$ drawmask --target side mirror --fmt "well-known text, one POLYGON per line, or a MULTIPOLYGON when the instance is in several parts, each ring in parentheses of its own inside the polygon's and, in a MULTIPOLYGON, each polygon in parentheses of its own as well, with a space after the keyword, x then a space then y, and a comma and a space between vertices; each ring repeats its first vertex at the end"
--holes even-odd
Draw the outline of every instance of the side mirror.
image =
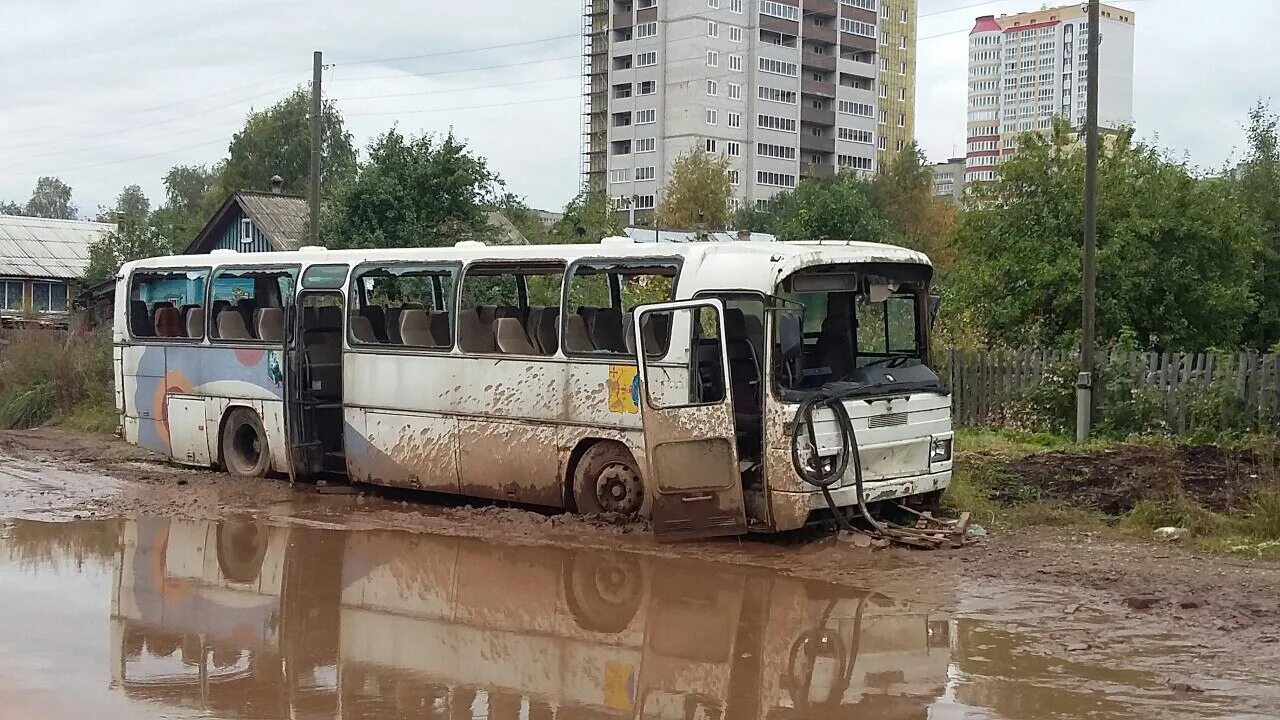
POLYGON ((803 349, 803 320, 800 315, 789 313, 779 313, 777 317, 778 327, 778 339, 781 356, 784 361, 793 361, 801 356, 803 349))

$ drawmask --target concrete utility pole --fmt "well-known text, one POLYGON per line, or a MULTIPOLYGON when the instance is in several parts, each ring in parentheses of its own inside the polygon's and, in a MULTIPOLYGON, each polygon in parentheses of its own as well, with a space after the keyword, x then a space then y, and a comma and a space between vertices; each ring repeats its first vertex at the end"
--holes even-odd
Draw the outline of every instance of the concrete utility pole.
POLYGON ((1097 196, 1099 144, 1098 121, 1098 97, 1100 29, 1100 0, 1088 0, 1088 39, 1087 100, 1085 128, 1086 138, 1086 163, 1084 197, 1082 337, 1080 356, 1080 372, 1077 385, 1077 442, 1084 442, 1089 438, 1096 400, 1094 390, 1096 331, 1095 319, 1096 285, 1096 241, 1098 206, 1097 196))
POLYGON ((322 75, 322 52, 314 51, 313 58, 312 107, 310 120, 311 142, 309 199, 310 211, 310 244, 317 246, 321 245, 319 235, 322 125, 321 119, 322 111, 322 97, 321 93, 322 75))

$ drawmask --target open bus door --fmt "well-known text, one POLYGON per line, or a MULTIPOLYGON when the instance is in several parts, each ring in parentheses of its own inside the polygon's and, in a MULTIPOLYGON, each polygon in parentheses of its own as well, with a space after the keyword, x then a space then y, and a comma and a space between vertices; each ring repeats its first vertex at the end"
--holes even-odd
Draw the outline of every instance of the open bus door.
POLYGON ((319 444, 314 442, 314 431, 310 428, 312 416, 306 408, 309 386, 308 374, 306 366, 306 344, 303 337, 303 303, 295 302, 286 314, 284 362, 285 396, 285 421, 288 446, 288 473, 291 482, 303 482, 310 478, 319 466, 319 444))
POLYGON ((647 479, 654 496, 651 513, 656 538, 665 541, 742 534, 748 529, 736 443, 734 409, 730 389, 728 356, 723 331, 723 304, 715 298, 643 305, 636 310, 634 323, 640 382, 639 392, 646 450, 647 479))

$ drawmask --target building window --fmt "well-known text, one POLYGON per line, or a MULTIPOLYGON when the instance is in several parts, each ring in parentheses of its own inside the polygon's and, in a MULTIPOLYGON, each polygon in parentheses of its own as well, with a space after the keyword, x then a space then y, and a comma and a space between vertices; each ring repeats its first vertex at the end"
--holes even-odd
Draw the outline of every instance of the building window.
POLYGON ((768 87, 762 85, 758 87, 758 98, 761 100, 780 103, 795 105, 797 101, 797 93, 794 91, 768 87))
POLYGON ((789 118, 760 114, 758 117, 758 128, 777 130, 784 132, 795 133, 797 130, 797 121, 793 118, 789 118))
POLYGON ((796 185, 796 177, 793 175, 764 171, 757 171, 757 183, 761 185, 772 186, 787 188, 794 188, 796 185))
POLYGON ((713 38, 719 38, 719 23, 712 21, 707 21, 707 36, 713 38))
POLYGON ((878 124, 886 124, 887 111, 882 109, 878 113, 878 124))
POLYGON ((905 148, 905 140, 899 139, 897 142, 897 151, 902 152, 905 148))
POLYGON ((733 83, 728 83, 727 90, 727 95, 729 99, 740 100, 742 88, 741 84, 733 83))
POLYGON ((707 52, 706 61, 708 67, 719 67, 719 51, 709 50, 707 52))
POLYGON ((764 143, 757 143, 757 155, 763 157, 787 160, 795 160, 797 153, 796 147, 764 143))
POLYGON ((744 0, 729 0, 729 7, 730 11, 741 15, 744 11, 744 0))
POLYGON ((904 50, 908 48, 908 37, 904 34, 900 39, 900 49, 904 49, 904 50))
POLYGON ((852 7, 872 11, 876 10, 875 0, 841 0, 841 4, 852 7))
POLYGON ((24 309, 24 290, 22 281, 11 280, 9 281, 0 281, 0 310, 5 310, 20 311, 24 309))
POLYGON ((738 128, 742 127, 742 115, 732 111, 727 118, 729 127, 734 128, 738 128))
POLYGON ((898 127, 905 127, 905 114, 901 113, 900 112, 898 120, 898 127))
POLYGON ((635 181, 648 181, 656 179, 656 170, 655 166, 647 166, 645 167, 637 167, 635 170, 635 181))
POLYGON ((887 100, 888 94, 888 87, 882 82, 879 87, 879 97, 887 100))
POLYGON ((707 0, 707 8, 718 9, 720 6, 719 0, 707 0))
POLYGON ((705 151, 708 153, 713 154, 717 152, 717 140, 714 138, 707 138, 705 142, 705 151))
POLYGON ((905 61, 900 63, 900 67, 899 74, 904 77, 907 73, 907 64, 905 61))
MULTIPOLYGON (((853 101, 840 100, 838 103, 838 109, 840 113, 854 115, 864 117, 872 117, 874 112, 874 107, 869 104, 853 102, 853 101)), ((882 116, 884 111, 881 111, 882 116)))
POLYGON ((728 55, 728 66, 731 71, 743 71, 743 61, 741 55, 728 55))
POLYGON ((841 18, 840 23, 840 30, 843 32, 865 37, 872 38, 876 38, 875 25, 847 18, 841 18))
POLYGON ((639 138, 634 141, 634 153, 641 153, 654 152, 656 148, 656 138, 639 138))
POLYGON ((713 97, 718 96, 718 82, 714 80, 707 80, 706 83, 706 91, 707 95, 713 97))
POLYGON ((729 41, 739 43, 743 42, 743 28, 736 26, 729 26, 729 41))
POLYGON ((838 139, 846 141, 868 144, 873 144, 873 132, 866 130, 855 129, 849 128, 838 128, 838 139))
POLYGON ((887 150, 887 139, 883 136, 879 136, 877 143, 877 148, 880 150, 887 150))
POLYGON ((634 121, 636 125, 647 124, 652 124, 656 122, 656 109, 652 109, 637 110, 634 114, 634 121))
POLYGON ((759 71, 791 77, 798 77, 798 71, 796 63, 787 62, 770 58, 761 57, 759 60, 759 71))
POLYGON ((799 21, 800 17, 800 10, 797 6, 787 5, 771 0, 762 0, 760 7, 760 14, 767 15, 793 21, 799 21))
POLYGON ((707 108, 705 112, 705 117, 707 125, 718 125, 718 110, 711 108, 707 108))
POLYGON ((650 51, 648 52, 640 53, 636 55, 636 67, 646 67, 656 65, 656 51, 650 51))
POLYGON ((842 154, 837 156, 837 164, 841 167, 862 170, 872 170, 872 160, 868 157, 845 155, 842 154))
POLYGON ((634 208, 643 210, 647 209, 653 209, 655 206, 655 195, 639 195, 635 197, 634 208))
POLYGON ((904 86, 903 88, 899 88, 899 101, 906 101, 906 90, 904 86))
POLYGON ((905 7, 900 12, 900 22, 904 23, 908 23, 908 11, 905 7))
POLYGON ((637 39, 641 39, 653 37, 657 35, 657 30, 658 26, 657 22, 650 22, 637 25, 635 31, 635 36, 637 39))
POLYGON ((622 183, 629 182, 631 178, 631 168, 620 168, 616 169, 610 170, 609 175, 610 183, 622 183))
POLYGON ((656 91, 656 81, 648 80, 650 81, 642 81, 637 84, 637 92, 636 94, 641 96, 654 94, 656 91))
POLYGON ((730 170, 727 172, 728 180, 732 186, 738 186, 740 183, 740 174, 738 170, 730 170))
POLYGON ((741 144, 737 141, 728 141, 726 151, 728 156, 733 157, 740 157, 741 153, 741 144))

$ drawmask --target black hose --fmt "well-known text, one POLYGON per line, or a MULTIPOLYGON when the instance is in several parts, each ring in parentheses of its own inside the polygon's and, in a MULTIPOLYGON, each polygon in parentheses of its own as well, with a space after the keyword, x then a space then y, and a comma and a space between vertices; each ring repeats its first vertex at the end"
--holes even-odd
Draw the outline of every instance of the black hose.
POLYGON ((853 462, 856 498, 861 515, 876 532, 886 537, 919 537, 927 535, 913 528, 891 527, 875 519, 870 512, 865 499, 863 471, 856 431, 844 403, 845 395, 818 393, 802 402, 796 413, 790 433, 791 455, 794 471, 806 482, 820 489, 831 512, 842 529, 851 533, 866 532, 855 527, 835 503, 829 488, 839 481, 848 469, 849 463, 853 462), (819 407, 825 407, 833 412, 841 443, 830 468, 824 471, 819 455, 812 413, 819 407), (800 434, 802 425, 807 429, 809 445, 812 452, 812 466, 807 465, 800 459, 800 434))

